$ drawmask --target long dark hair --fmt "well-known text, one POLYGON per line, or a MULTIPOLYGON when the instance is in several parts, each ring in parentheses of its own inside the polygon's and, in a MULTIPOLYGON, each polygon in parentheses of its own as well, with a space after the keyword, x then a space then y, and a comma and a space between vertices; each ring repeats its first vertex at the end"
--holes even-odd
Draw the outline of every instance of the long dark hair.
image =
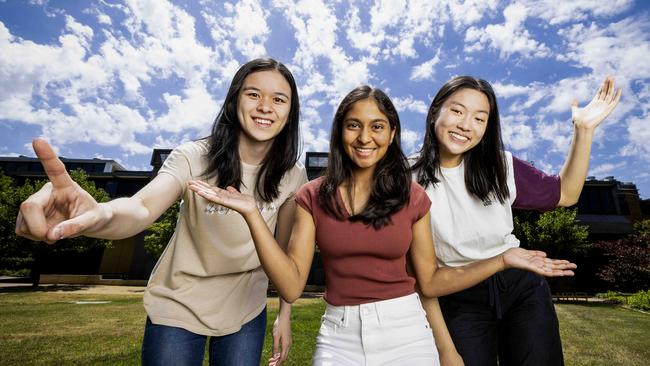
POLYGON ((296 84, 292 74, 285 65, 271 58, 260 58, 245 63, 235 74, 231 83, 222 107, 216 118, 212 128, 212 134, 208 137, 209 149, 207 154, 208 166, 204 174, 208 178, 216 177, 217 186, 223 188, 230 186, 240 189, 242 184, 242 172, 238 146, 241 129, 237 114, 238 97, 244 81, 247 76, 256 72, 272 70, 278 71, 287 81, 291 89, 291 106, 285 126, 275 138, 270 149, 263 160, 256 181, 255 190, 257 197, 266 202, 274 200, 279 194, 278 186, 284 174, 296 164, 299 154, 299 100, 296 84))
POLYGON ((459 76, 450 80, 442 86, 434 98, 429 109, 426 121, 426 131, 423 145, 418 158, 412 169, 418 172, 417 179, 420 184, 425 187, 430 184, 434 185, 440 181, 435 175, 440 173, 439 144, 435 132, 435 124, 439 116, 442 105, 453 94, 462 89, 472 89, 483 93, 488 99, 490 108, 486 131, 479 144, 464 154, 463 159, 465 167, 465 185, 470 193, 484 202, 489 202, 491 193, 503 204, 509 196, 509 190, 507 184, 506 162, 501 135, 500 120, 496 97, 492 87, 487 81, 469 76, 459 76))
POLYGON ((386 154, 377 164, 374 174, 371 193, 367 203, 363 211, 350 217, 349 221, 360 221, 377 229, 390 223, 390 216, 404 206, 409 199, 411 179, 409 171, 408 163, 400 147, 400 121, 396 110, 390 99, 383 91, 364 85, 356 88, 346 95, 340 104, 335 114, 332 125, 328 166, 319 190, 318 196, 319 204, 326 213, 341 220, 344 220, 344 209, 336 199, 337 189, 342 183, 348 182, 351 187, 352 172, 355 165, 345 151, 342 140, 344 120, 354 103, 367 99, 373 100, 379 109, 387 118, 391 128, 395 133, 392 143, 388 146, 386 154))

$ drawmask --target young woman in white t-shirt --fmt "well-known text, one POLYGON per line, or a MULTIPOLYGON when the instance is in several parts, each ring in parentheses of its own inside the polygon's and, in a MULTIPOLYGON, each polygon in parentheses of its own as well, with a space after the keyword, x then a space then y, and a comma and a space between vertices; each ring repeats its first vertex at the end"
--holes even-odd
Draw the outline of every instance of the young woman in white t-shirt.
MULTIPOLYGON (((183 144, 172 152, 155 178, 132 197, 116 199, 106 203, 98 203, 73 181, 49 144, 43 139, 34 139, 33 146, 51 182, 22 203, 16 226, 16 234, 50 243, 82 235, 107 239, 123 239, 143 231, 177 200, 182 199, 176 231, 152 273, 144 298, 147 317, 142 352, 142 363, 154 365, 202 365, 206 341, 209 336, 210 365, 259 365, 266 324, 266 292, 268 280, 261 267, 246 225, 237 213, 196 200, 194 194, 187 189, 187 180, 204 179, 220 187, 233 186, 252 194, 264 212, 264 222, 276 233, 279 244, 286 245, 292 227, 295 204, 293 194, 306 180, 305 170, 297 161, 299 153, 299 105, 296 84, 290 71, 282 64, 272 59, 257 59, 244 64, 236 73, 208 138, 183 144)), ((274 362, 281 362, 286 358, 291 342, 289 305, 282 302, 274 328, 274 362)))
MULTIPOLYGON (((612 112, 620 98, 621 90, 615 90, 613 78, 607 77, 591 102, 581 109, 575 101, 572 106, 573 139, 568 156, 559 177, 548 176, 503 150, 496 97, 488 81, 461 75, 450 80, 436 94, 428 112, 424 144, 412 168, 414 177, 426 190, 431 200, 431 224, 439 263, 444 266, 459 267, 498 255, 520 245, 513 233, 512 208, 547 210, 559 206, 570 206, 577 202, 586 177, 594 129, 612 112)), ((561 365, 563 360, 557 320, 547 282, 536 274, 510 268, 471 288, 439 299, 446 322, 454 342, 466 365, 496 365, 498 357, 499 365, 561 365)))

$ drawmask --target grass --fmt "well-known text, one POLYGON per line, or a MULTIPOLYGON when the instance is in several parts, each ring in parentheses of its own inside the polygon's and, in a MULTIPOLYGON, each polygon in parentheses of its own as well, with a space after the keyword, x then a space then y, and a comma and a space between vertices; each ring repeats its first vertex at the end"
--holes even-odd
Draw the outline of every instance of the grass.
MULTIPOLYGON (((140 349, 145 317, 140 295, 91 295, 66 292, 31 291, 0 292, 0 365, 51 365, 72 364, 95 365, 138 365, 140 360, 140 349), (103 304, 75 304, 74 301, 111 301, 103 304)), ((558 304, 557 308, 567 365, 644 365, 650 357, 650 315, 608 304, 583 303, 579 304, 558 304)), ((288 365, 309 365, 321 316, 324 310, 324 302, 319 299, 300 299, 293 309, 293 344, 288 365)), ((270 334, 271 325, 277 313, 277 299, 269 300, 268 326, 263 361, 270 357, 272 341, 270 334)))

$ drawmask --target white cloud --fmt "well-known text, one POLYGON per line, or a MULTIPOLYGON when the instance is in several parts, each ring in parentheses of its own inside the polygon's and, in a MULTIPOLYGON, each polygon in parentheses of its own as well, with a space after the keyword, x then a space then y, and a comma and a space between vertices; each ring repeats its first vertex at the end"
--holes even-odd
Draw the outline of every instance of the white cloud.
POLYGON ((589 169, 588 175, 597 177, 604 176, 614 176, 617 170, 619 170, 628 164, 625 162, 618 163, 606 163, 595 166, 589 169))
POLYGON ((405 111, 410 111, 421 114, 426 115, 428 111, 428 106, 424 101, 414 99, 411 95, 404 97, 395 97, 391 99, 393 103, 399 114, 405 111))
POLYGON ((570 122, 556 121, 547 123, 543 122, 538 123, 536 127, 536 135, 542 139, 550 142, 552 147, 550 151, 566 155, 570 146, 573 130, 572 126, 570 122))
POLYGON ((635 1, 631 0, 613 0, 609 1, 593 0, 576 0, 568 1, 546 0, 529 0, 524 2, 530 10, 531 16, 536 16, 548 22, 552 25, 567 23, 573 23, 586 20, 589 16, 598 17, 608 17, 622 13, 630 9, 635 1))
POLYGON ((532 128, 523 122, 530 119, 524 115, 517 115, 515 116, 501 116, 502 137, 505 145, 509 148, 516 150, 522 150, 532 147, 535 141, 532 128))
POLYGON ((421 133, 417 131, 411 130, 403 127, 401 134, 401 143, 402 149, 407 156, 412 155, 420 149, 422 143, 423 137, 421 133))
POLYGON ((414 67, 411 72, 410 80, 415 81, 432 80, 435 72, 435 67, 440 61, 440 48, 438 50, 433 58, 421 64, 414 67))
POLYGON ((528 16, 526 7, 522 4, 515 3, 506 7, 504 11, 505 22, 502 24, 492 24, 488 25, 483 29, 476 26, 470 27, 465 34, 466 52, 474 52, 489 47, 499 51, 501 58, 507 59, 512 55, 517 54, 524 58, 537 58, 550 56, 551 52, 549 48, 543 43, 533 39, 529 32, 525 27, 524 22, 528 16))

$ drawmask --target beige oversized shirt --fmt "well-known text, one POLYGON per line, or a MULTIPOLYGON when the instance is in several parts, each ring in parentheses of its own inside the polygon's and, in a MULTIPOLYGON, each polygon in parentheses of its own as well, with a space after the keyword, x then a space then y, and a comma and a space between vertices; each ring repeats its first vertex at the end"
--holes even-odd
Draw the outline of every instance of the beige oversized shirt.
MULTIPOLYGON (((191 179, 202 179, 206 168, 208 147, 207 140, 184 143, 174 150, 166 160, 158 174, 168 174, 175 178, 182 190, 182 200, 175 232, 153 271, 144 295, 144 306, 149 317, 153 323, 183 328, 198 334, 219 336, 237 332, 241 326, 259 315, 265 306, 268 278, 262 269, 248 228, 241 215, 220 205, 211 203, 187 189, 187 181, 191 179)), ((258 202, 258 206, 270 230, 275 231, 278 210, 287 199, 292 199, 298 188, 307 181, 304 167, 299 162, 281 179, 279 197, 271 203, 258 202)), ((242 163, 243 193, 252 194, 259 166, 253 166, 242 163)), ((214 179, 208 182, 215 184, 214 179)))

